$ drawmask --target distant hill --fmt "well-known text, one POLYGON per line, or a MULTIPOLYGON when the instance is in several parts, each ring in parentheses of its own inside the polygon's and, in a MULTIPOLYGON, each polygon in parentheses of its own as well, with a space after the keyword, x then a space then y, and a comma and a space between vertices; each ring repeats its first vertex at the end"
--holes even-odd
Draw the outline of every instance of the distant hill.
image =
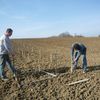
POLYGON ((75 35, 70 35, 72 34, 68 32, 64 32, 62 33, 61 33, 57 36, 52 36, 49 38, 57 38, 70 37, 85 37, 83 35, 79 35, 75 33, 75 35))
POLYGON ((74 37, 68 32, 64 32, 62 33, 61 33, 57 36, 60 37, 74 37))
POLYGON ((58 38, 61 37, 59 38, 68 37, 74 37, 68 32, 64 32, 62 33, 61 33, 57 36, 52 36, 49 38, 58 38))

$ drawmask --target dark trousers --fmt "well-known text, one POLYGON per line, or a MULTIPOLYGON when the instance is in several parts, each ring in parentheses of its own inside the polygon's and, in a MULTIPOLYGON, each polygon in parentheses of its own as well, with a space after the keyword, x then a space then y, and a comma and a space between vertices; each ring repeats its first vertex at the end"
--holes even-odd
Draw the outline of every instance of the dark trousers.
POLYGON ((1 77, 5 77, 5 76, 4 70, 6 63, 8 68, 14 75, 15 73, 15 69, 11 62, 11 61, 8 54, 3 54, 1 55, 0 56, 0 75, 1 77))
MULTIPOLYGON (((82 59, 82 67, 84 71, 87 69, 87 61, 86 54, 86 50, 82 55, 81 53, 82 59)), ((78 54, 79 56, 79 52, 75 52, 75 58, 76 58, 78 54)), ((78 62, 79 59, 78 59, 75 66, 77 66, 78 62)))

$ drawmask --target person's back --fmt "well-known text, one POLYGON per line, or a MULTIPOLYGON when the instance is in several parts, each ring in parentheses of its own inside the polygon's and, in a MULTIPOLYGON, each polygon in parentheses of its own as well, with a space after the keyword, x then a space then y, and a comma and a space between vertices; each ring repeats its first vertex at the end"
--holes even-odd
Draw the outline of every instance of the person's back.
POLYGON ((81 51, 80 49, 81 54, 84 54, 86 51, 86 46, 85 45, 80 43, 79 46, 80 44, 81 51))
POLYGON ((74 52, 75 51, 79 51, 82 55, 86 49, 86 46, 84 44, 80 43, 76 43, 72 44, 72 51, 74 52))

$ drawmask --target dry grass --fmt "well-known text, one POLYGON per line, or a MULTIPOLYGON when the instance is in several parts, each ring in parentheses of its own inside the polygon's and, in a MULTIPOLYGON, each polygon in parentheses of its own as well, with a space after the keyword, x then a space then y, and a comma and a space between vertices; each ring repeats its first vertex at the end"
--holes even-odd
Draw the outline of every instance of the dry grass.
MULTIPOLYGON (((1 100, 99 100, 100 98, 100 57, 100 47, 99 42, 100 44, 100 38, 83 38, 79 37, 81 38, 58 38, 38 39, 33 39, 17 40, 13 40, 13 44, 14 50, 16 55, 15 56, 14 63, 18 71, 20 79, 21 85, 22 83, 22 88, 19 90, 16 84, 7 70, 7 74, 10 78, 11 79, 7 82, 0 82, 0 94, 1 100), (72 74, 70 72, 71 61, 70 60, 70 49, 73 42, 79 42, 83 43, 88 47, 87 56, 88 60, 89 72, 85 74, 82 73, 82 69, 80 69, 80 68, 76 70, 76 73, 72 74), (80 83, 70 87, 66 84, 85 78, 90 78, 92 79, 88 81, 90 82, 80 83), (61 74, 63 75, 58 75, 57 77, 51 78, 47 75, 42 72, 39 72, 39 70, 43 70, 51 72, 57 74, 61 74), (46 78, 50 78, 48 80, 38 81, 46 78), (35 84, 34 81, 37 81, 35 84), (67 73, 66 74, 62 74, 63 73, 67 73)), ((79 66, 81 66, 81 59, 79 62, 79 66)))

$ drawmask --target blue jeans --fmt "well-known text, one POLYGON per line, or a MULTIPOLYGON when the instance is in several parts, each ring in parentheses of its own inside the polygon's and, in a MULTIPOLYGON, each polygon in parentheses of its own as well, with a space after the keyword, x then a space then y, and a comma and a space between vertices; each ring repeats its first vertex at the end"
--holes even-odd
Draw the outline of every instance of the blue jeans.
POLYGON ((7 64, 7 66, 14 75, 15 73, 15 69, 12 64, 8 54, 4 54, 0 55, 0 75, 1 77, 5 77, 4 69, 6 64, 7 64))
MULTIPOLYGON (((81 53, 82 59, 82 67, 85 72, 87 69, 87 62, 86 53, 85 51, 82 55, 81 53)), ((77 55, 80 55, 78 53, 80 52, 75 52, 75 57, 76 59, 77 55)), ((77 66, 79 58, 76 62, 76 65, 74 66, 77 66)))

